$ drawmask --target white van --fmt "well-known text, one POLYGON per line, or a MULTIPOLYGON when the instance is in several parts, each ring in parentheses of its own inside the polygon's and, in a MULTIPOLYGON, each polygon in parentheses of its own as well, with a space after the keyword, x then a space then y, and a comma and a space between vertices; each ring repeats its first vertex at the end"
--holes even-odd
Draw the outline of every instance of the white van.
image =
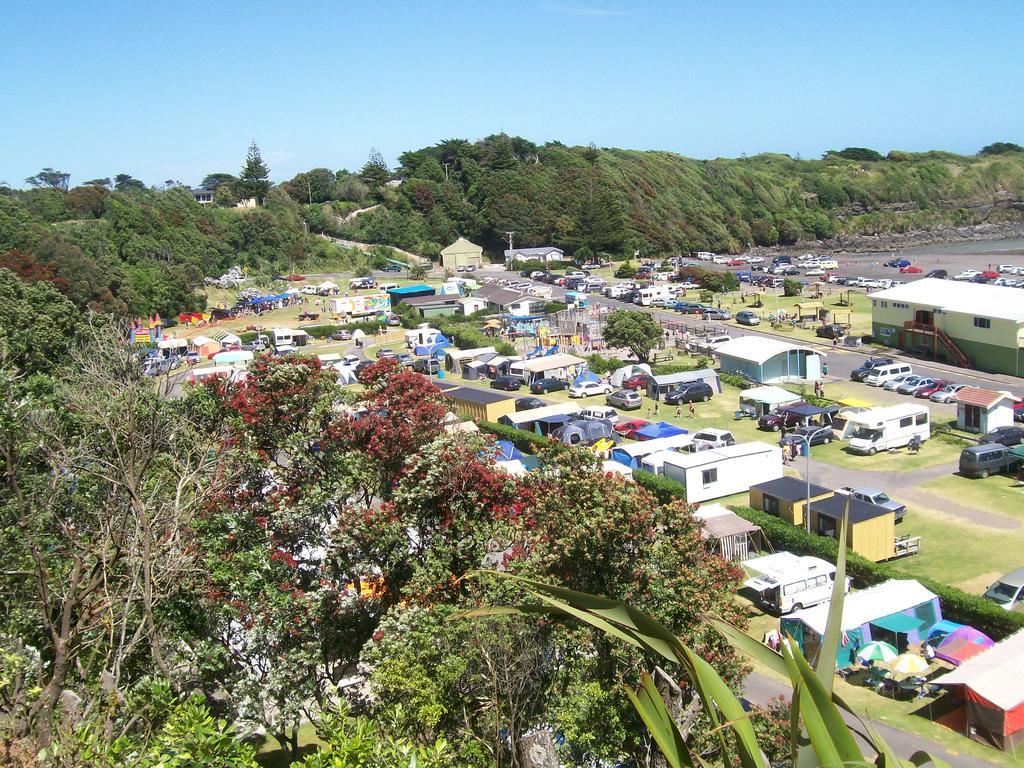
POLYGON ((882 366, 872 369, 862 382, 870 386, 881 386, 887 382, 902 376, 912 374, 912 367, 906 363, 894 363, 894 364, 882 366))
MULTIPOLYGON (((746 560, 741 566, 753 575, 743 584, 756 592, 762 605, 781 614, 788 613, 829 601, 832 595, 836 567, 830 563, 819 558, 797 555, 785 551, 746 560)), ((845 589, 849 591, 849 578, 845 589)))
POLYGON ((834 259, 823 259, 819 261, 818 266, 819 267, 826 270, 837 270, 839 267, 838 261, 834 259))
POLYGON ((888 450, 908 445, 915 436, 922 442, 930 437, 930 413, 927 407, 914 404, 902 404, 889 407, 870 409, 851 418, 848 427, 850 435, 849 448, 854 453, 873 455, 882 450, 888 450))

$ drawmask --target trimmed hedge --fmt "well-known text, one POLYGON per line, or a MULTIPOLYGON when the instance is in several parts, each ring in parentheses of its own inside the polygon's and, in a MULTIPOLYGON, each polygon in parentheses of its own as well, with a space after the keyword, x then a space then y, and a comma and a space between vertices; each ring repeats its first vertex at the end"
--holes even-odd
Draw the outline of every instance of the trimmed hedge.
MULTIPOLYGON (((943 615, 952 620, 973 626, 996 639, 1000 639, 1024 628, 1024 615, 1003 610, 984 598, 968 594, 954 587, 929 579, 906 573, 899 568, 898 563, 875 563, 848 551, 847 572, 857 586, 866 587, 892 579, 916 579, 940 598, 943 615)), ((747 507, 731 507, 737 514, 759 527, 774 549, 819 557, 834 562, 838 555, 838 543, 835 539, 811 534, 776 517, 747 507)))
POLYGON ((489 421, 480 421, 479 425, 480 429, 493 435, 497 438, 511 442, 517 448, 524 453, 535 454, 541 448, 554 446, 559 447, 564 447, 544 437, 532 432, 489 421))
POLYGON ((667 504, 679 500, 686 500, 685 488, 682 484, 674 480, 642 470, 633 470, 633 478, 636 483, 653 494, 661 504, 667 504))
POLYGON ((516 351, 513 345, 486 335, 472 324, 465 322, 454 322, 450 319, 440 317, 435 319, 435 327, 452 341, 459 349, 472 349, 493 346, 499 355, 508 356, 514 356, 516 351))

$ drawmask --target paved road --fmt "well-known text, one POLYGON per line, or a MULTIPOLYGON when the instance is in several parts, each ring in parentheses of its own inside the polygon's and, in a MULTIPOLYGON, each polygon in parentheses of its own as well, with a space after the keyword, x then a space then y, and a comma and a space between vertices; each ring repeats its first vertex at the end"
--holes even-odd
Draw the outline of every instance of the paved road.
MULTIPOLYGON (((711 322, 704 323, 691 315, 682 315, 676 312, 658 308, 644 307, 604 297, 598 294, 587 294, 593 305, 618 309, 645 310, 662 322, 684 322, 705 327, 710 331, 728 332, 733 337, 749 335, 767 338, 782 338, 788 341, 792 339, 755 328, 742 327, 711 322)), ((1024 388, 1024 382, 1013 377, 991 375, 904 356, 893 350, 888 354, 906 357, 912 363, 916 372, 940 378, 952 378, 961 383, 987 388, 995 386, 1001 389, 1012 386, 1019 390, 1024 388)), ((818 346, 827 357, 830 379, 848 379, 851 371, 863 364, 872 352, 848 348, 835 348, 829 343, 822 344, 801 340, 802 343, 818 346)), ((516 277, 516 279, 551 288, 553 298, 564 299, 565 289, 516 277)), ((486 269, 479 273, 484 276, 509 278, 512 273, 486 269)))
MULTIPOLYGON (((898 729, 871 718, 872 725, 901 758, 906 759, 919 750, 923 750, 947 762, 955 768, 990 768, 994 763, 970 756, 950 751, 944 747, 921 737, 898 729)), ((759 673, 752 673, 746 679, 744 685, 744 695, 750 701, 759 705, 765 705, 773 698, 781 696, 788 702, 791 694, 791 687, 775 679, 759 673)), ((856 718, 843 712, 846 722, 860 730, 862 727, 856 718)), ((862 749, 869 754, 873 752, 865 740, 858 737, 858 741, 862 749)))

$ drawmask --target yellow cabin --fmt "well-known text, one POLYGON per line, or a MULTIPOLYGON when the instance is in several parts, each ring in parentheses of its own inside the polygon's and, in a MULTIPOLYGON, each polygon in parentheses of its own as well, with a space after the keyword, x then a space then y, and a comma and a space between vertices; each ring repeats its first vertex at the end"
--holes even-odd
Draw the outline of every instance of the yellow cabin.
POLYGON ((895 513, 891 510, 842 495, 836 495, 812 502, 810 508, 811 530, 820 535, 838 539, 840 523, 849 503, 847 538, 848 549, 870 560, 877 562, 893 558, 895 553, 895 513))
POLYGON ((515 412, 515 398, 508 395, 486 390, 469 387, 456 386, 442 390, 442 394, 453 401, 452 404, 455 411, 464 418, 496 422, 503 416, 515 412))
MULTIPOLYGON (((779 517, 794 525, 805 526, 804 509, 807 502, 808 489, 807 484, 803 479, 788 476, 751 486, 749 490, 749 507, 779 517)), ((810 488, 810 502, 831 497, 835 491, 811 483, 810 488)))

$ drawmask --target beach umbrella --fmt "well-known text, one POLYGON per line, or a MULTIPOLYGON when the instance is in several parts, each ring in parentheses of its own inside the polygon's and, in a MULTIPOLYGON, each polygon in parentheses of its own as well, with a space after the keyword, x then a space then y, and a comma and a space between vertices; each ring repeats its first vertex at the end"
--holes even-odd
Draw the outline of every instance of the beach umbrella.
POLYGON ((904 676, 921 674, 929 668, 929 664, 923 657, 910 653, 905 653, 896 657, 892 662, 888 663, 888 667, 893 673, 904 676))
POLYGON ((885 663, 895 660, 899 655, 896 649, 891 645, 887 643, 879 641, 874 641, 866 644, 857 652, 857 657, 863 661, 879 661, 885 663))

